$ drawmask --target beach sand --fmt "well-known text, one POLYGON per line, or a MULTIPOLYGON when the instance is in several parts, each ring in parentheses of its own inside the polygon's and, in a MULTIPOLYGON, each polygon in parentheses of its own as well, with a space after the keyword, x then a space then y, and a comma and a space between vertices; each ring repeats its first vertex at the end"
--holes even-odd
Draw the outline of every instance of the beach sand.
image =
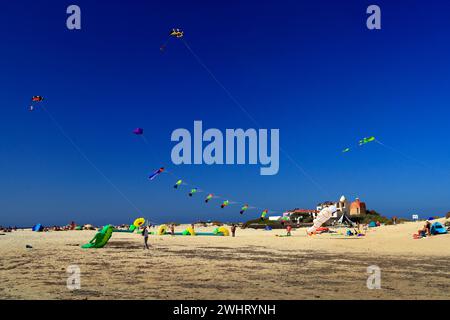
MULTIPOLYGON (((30 231, 17 231, 0 236, 0 299, 253 299, 450 299, 450 234, 415 240, 411 237, 424 223, 419 221, 393 226, 383 226, 371 229, 364 238, 349 237, 326 234, 307 237, 304 229, 293 230, 293 237, 276 237, 275 234, 285 234, 284 230, 269 231, 237 228, 237 237, 179 236, 150 236, 151 250, 143 251, 143 237, 136 234, 114 233, 108 244, 102 249, 81 249, 80 245, 87 243, 94 235, 96 231, 73 231, 38 233, 30 231), (71 291, 66 287, 68 265, 77 265, 81 271, 81 289, 71 291), (373 264, 381 268, 381 289, 368 289, 366 284, 368 276, 367 268, 373 264), (28 243, 33 249, 25 249, 28 243)), ((196 231, 211 232, 214 227, 204 228, 196 227, 196 231)), ((175 231, 182 231, 186 226, 179 226, 175 231)))

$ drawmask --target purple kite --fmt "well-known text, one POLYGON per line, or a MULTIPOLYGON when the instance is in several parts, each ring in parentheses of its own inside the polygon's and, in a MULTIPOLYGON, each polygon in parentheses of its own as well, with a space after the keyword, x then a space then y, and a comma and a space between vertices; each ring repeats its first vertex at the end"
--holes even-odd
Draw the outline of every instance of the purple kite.
POLYGON ((161 168, 152 173, 149 177, 150 180, 153 180, 160 174, 164 171, 164 169, 162 166, 161 168))
POLYGON ((133 130, 133 133, 136 135, 142 135, 144 130, 142 129, 144 128, 137 128, 133 130))

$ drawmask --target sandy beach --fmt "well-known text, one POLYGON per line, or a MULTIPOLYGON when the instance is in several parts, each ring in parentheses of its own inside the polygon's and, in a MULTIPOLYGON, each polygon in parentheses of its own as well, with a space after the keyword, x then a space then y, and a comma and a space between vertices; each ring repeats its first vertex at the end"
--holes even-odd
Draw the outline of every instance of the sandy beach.
MULTIPOLYGON (((142 238, 139 234, 114 233, 108 244, 102 249, 83 249, 79 246, 86 243, 94 236, 95 231, 72 231, 39 233, 25 230, 0 235, 0 299, 275 299, 450 299, 450 234, 436 236, 415 240, 411 236, 422 226, 424 222, 410 222, 399 225, 378 227, 368 231, 365 237, 349 237, 326 234, 307 237, 304 229, 295 229, 292 237, 275 237, 285 233, 284 229, 268 231, 238 228, 236 237, 182 236, 150 236, 151 251, 143 251, 142 238), (81 271, 81 290, 70 291, 66 287, 68 265, 77 265, 81 271), (368 277, 367 266, 375 265, 381 267, 381 289, 368 289, 366 283, 368 277), (31 245, 33 249, 27 249, 25 245, 31 245)), ((204 228, 196 227, 197 231, 212 231, 213 227, 204 228)), ((175 231, 182 231, 186 226, 179 226, 175 231)))

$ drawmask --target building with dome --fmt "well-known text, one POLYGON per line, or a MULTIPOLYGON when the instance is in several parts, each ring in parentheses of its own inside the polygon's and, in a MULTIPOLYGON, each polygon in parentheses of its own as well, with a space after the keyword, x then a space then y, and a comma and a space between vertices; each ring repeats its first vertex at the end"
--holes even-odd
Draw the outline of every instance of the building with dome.
POLYGON ((350 215, 353 216, 362 215, 366 214, 367 210, 366 208, 366 204, 363 202, 358 198, 356 198, 354 202, 351 203, 350 208, 350 215))

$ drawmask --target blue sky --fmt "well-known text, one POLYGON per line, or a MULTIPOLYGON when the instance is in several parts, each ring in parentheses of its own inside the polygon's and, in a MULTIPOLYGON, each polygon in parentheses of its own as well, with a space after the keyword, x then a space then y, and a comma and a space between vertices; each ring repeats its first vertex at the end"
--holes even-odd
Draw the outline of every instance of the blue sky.
MULTIPOLYGON (((166 173, 150 183, 147 174, 161 166, 172 168, 173 174, 207 191, 255 206, 278 211, 295 207, 312 208, 319 202, 345 195, 351 199, 359 196, 369 207, 389 216, 399 216, 443 214, 450 210, 450 142, 448 128, 450 92, 449 87, 450 22, 446 16, 449 6, 440 1, 376 1, 382 11, 382 30, 370 31, 365 26, 367 1, 186 1, 44 1, 17 1, 2 3, 0 13, 0 97, 0 224, 31 225, 35 223, 56 224, 74 220, 80 223, 128 223, 141 213, 155 222, 174 220, 186 222, 200 219, 241 220, 238 205, 221 210, 219 201, 206 205, 202 202, 204 193, 190 199, 186 190, 173 191, 174 177, 166 173), (205 128, 252 128, 256 127, 199 64, 181 42, 171 38, 164 53, 159 50, 172 26, 183 28, 187 42, 204 63, 263 128, 279 128, 281 145, 323 189, 318 188, 281 153, 279 174, 272 176, 259 176, 259 166, 172 166, 170 133, 177 128, 193 129, 193 120, 202 120, 205 128), (32 95, 45 96, 45 106, 74 142, 129 200, 125 200, 75 149, 43 110, 27 111, 32 95), (82 12, 82 31, 69 31, 65 25, 67 5, 78 4, 82 12), (399 153, 377 144, 372 144, 343 155, 340 150, 371 134, 399 153), (149 146, 130 132, 136 127, 144 127, 149 146)), ((249 210, 245 219, 259 216, 261 210, 249 210)))

